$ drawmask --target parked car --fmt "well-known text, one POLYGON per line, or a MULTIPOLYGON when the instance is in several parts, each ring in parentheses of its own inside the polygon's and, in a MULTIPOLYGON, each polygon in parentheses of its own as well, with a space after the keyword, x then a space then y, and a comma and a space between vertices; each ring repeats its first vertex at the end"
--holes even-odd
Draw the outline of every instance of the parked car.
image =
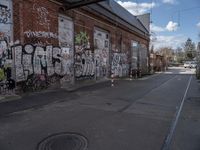
POLYGON ((184 68, 196 68, 197 64, 195 61, 186 61, 184 64, 184 68))
POLYGON ((190 68, 191 66, 191 62, 187 61, 184 63, 184 68, 190 68))
POLYGON ((190 67, 191 68, 196 68, 197 64, 196 62, 191 62, 190 67))

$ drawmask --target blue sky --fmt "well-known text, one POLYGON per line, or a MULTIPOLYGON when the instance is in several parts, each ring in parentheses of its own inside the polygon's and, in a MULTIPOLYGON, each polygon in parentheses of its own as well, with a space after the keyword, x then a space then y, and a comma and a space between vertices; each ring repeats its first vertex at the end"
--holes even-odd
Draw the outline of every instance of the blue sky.
POLYGON ((198 35, 200 32, 200 1, 198 0, 120 0, 116 0, 118 3, 124 7, 133 14, 136 15, 147 13, 151 13, 151 21, 152 19, 151 27, 152 37, 153 41, 152 42, 155 48, 163 47, 168 46, 175 48, 179 46, 181 47, 185 41, 189 38, 191 38, 196 44, 200 39, 198 35))

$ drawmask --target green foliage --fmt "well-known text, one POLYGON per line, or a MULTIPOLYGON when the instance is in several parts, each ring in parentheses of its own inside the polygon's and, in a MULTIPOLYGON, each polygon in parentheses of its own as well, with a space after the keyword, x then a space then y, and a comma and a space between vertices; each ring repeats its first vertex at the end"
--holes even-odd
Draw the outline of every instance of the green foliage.
POLYGON ((83 44, 87 44, 89 41, 89 37, 86 32, 82 32, 82 30, 80 33, 75 36, 75 44, 82 45, 83 44))
POLYGON ((0 68, 0 81, 5 79, 5 77, 4 70, 0 68))
POLYGON ((185 57, 186 60, 193 60, 196 56, 196 54, 195 43, 193 42, 192 41, 190 38, 188 38, 184 45, 185 57))
POLYGON ((177 56, 177 63, 183 63, 185 61, 184 57, 179 56, 178 58, 177 56))

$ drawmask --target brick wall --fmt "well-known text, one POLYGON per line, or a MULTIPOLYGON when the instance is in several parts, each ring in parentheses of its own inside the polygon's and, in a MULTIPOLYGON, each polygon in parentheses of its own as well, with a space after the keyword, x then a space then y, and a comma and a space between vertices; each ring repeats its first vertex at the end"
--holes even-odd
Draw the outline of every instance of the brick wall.
POLYGON ((58 36, 58 16, 59 6, 49 1, 45 0, 25 0, 27 1, 19 0, 14 0, 14 41, 19 40, 21 44, 27 43, 43 45, 53 44, 54 45, 58 45, 58 38, 55 36, 58 36))
MULTIPOLYGON (((14 0, 14 37, 14 41, 19 40, 23 43, 39 43, 40 41, 44 44, 58 44, 58 40, 55 37, 53 38, 35 37, 35 33, 29 33, 28 31, 34 32, 38 32, 40 31, 45 32, 49 32, 58 35, 58 17, 61 6, 47 0, 25 0, 27 1, 19 0, 14 0)), ((94 27, 98 27, 108 31, 111 36, 112 46, 112 50, 124 51, 130 47, 130 41, 132 40, 137 41, 147 46, 149 41, 140 35, 140 37, 134 32, 129 30, 121 25, 115 25, 111 23, 103 17, 95 15, 90 12, 85 11, 82 9, 75 9, 70 11, 62 12, 67 16, 71 17, 73 19, 75 26, 75 34, 79 32, 80 30, 84 30, 88 33, 91 38, 90 39, 91 46, 93 46, 93 35, 94 27)))
MULTIPOLYGON (((129 76, 131 68, 131 42, 136 41, 147 48, 147 54, 148 50, 149 39, 145 36, 139 34, 116 22, 110 20, 90 10, 85 7, 66 11, 61 5, 52 2, 48 0, 13 0, 14 30, 14 41, 18 41, 19 45, 14 45, 12 48, 14 52, 14 66, 15 80, 18 82, 26 81, 27 79, 32 78, 33 74, 39 74, 47 76, 52 76, 57 75, 59 83, 65 83, 65 81, 82 80, 86 79, 93 80, 110 77, 112 73, 115 77, 122 77, 129 76), (59 32, 60 30, 59 15, 66 16, 67 20, 71 18, 74 25, 74 33, 71 34, 67 26, 61 27, 67 32, 62 34, 67 36, 65 47, 59 47, 59 39, 60 41, 59 32), (70 37, 72 42, 74 39, 74 44, 69 43, 69 39, 70 37)), ((71 23, 67 21, 65 23, 71 23)))
MULTIPOLYGON (((25 0, 27 1, 19 0, 13 0, 14 10, 14 37, 15 41, 19 40, 23 43, 31 42, 34 43, 41 42, 45 44, 46 43, 58 44, 58 40, 54 38, 46 38, 42 37, 38 38, 34 37, 33 33, 27 37, 28 34, 27 31, 37 32, 39 31, 46 32, 50 32, 58 35, 58 19, 59 9, 61 7, 47 0, 25 0)), ((72 10, 64 12, 65 15, 73 18, 75 25, 75 34, 81 30, 85 30, 90 36, 91 43, 93 43, 92 39, 93 35, 94 27, 99 27, 106 30, 111 33, 112 48, 113 50, 120 49, 124 49, 127 44, 130 45, 131 40, 137 41, 148 46, 148 39, 141 38, 126 28, 122 26, 116 26, 110 23, 105 18, 92 14, 89 12, 79 9, 75 9, 74 11, 72 10), (121 45, 120 47, 120 37, 121 39, 121 45)))

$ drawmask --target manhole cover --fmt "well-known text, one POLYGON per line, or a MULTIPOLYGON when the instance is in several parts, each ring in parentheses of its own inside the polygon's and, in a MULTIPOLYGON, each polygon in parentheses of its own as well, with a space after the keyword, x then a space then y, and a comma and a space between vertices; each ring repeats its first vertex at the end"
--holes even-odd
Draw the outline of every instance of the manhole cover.
POLYGON ((78 134, 70 133, 60 133, 62 134, 57 134, 50 136, 46 138, 38 144, 38 146, 37 150, 86 150, 87 148, 87 139, 83 136, 78 134))

